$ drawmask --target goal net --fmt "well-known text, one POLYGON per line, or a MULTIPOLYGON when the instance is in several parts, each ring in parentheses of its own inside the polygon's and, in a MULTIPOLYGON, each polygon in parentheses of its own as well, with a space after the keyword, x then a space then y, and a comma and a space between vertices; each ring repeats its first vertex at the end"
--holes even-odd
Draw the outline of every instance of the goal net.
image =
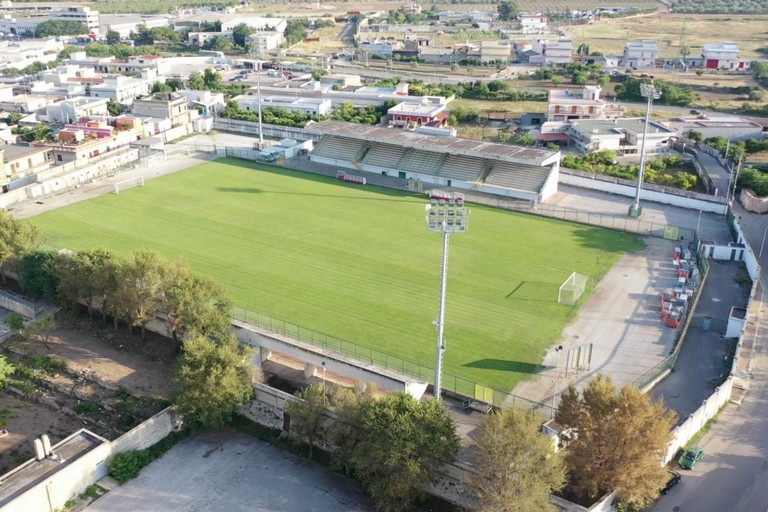
POLYGON ((143 175, 133 178, 114 183, 114 193, 117 194, 127 189, 139 186, 143 187, 145 183, 143 175))
POLYGON ((558 303, 566 305, 572 305, 576 303, 585 290, 587 282, 587 276, 573 272, 564 283, 560 286, 558 294, 558 303))

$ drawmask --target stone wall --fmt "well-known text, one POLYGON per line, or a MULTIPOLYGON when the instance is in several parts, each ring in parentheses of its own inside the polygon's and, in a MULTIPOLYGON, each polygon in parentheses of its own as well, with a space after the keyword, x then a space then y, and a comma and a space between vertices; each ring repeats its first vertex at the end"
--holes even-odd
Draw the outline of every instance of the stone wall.
POLYGON ((748 189, 742 189, 739 198, 742 205, 746 210, 755 213, 760 213, 760 214, 768 212, 768 198, 755 195, 754 192, 748 189))

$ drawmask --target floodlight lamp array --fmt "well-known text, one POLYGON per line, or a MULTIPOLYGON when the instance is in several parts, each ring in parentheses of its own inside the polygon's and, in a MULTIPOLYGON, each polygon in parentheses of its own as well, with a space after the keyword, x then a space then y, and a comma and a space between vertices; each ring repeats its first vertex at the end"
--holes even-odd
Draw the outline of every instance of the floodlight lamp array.
POLYGON ((426 218, 428 230, 434 232, 455 233, 466 232, 468 225, 468 211, 464 205, 464 200, 463 196, 457 195, 453 195, 446 197, 432 197, 429 204, 426 206, 427 214, 426 218))

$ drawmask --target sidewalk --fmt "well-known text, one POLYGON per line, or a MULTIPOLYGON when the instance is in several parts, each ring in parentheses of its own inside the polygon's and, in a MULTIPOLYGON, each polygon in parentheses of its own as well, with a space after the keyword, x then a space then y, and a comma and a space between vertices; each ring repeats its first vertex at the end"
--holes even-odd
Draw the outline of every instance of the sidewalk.
POLYGON ((107 178, 101 179, 66 192, 37 200, 29 200, 12 206, 9 210, 17 218, 22 219, 32 217, 41 213, 86 200, 112 192, 115 183, 141 176, 148 180, 173 173, 216 158, 213 154, 200 153, 190 156, 178 156, 156 165, 148 167, 138 167, 107 178))

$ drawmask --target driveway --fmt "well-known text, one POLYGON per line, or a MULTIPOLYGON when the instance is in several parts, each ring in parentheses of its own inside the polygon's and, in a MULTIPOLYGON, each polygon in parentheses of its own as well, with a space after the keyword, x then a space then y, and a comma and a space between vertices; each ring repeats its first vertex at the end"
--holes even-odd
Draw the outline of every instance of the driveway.
POLYGON ((374 508, 368 499, 351 481, 297 456, 286 453, 246 435, 231 430, 215 433, 197 433, 173 448, 161 458, 145 468, 137 478, 111 491, 86 508, 88 512, 323 512, 338 510, 353 512, 373 512, 374 508))

